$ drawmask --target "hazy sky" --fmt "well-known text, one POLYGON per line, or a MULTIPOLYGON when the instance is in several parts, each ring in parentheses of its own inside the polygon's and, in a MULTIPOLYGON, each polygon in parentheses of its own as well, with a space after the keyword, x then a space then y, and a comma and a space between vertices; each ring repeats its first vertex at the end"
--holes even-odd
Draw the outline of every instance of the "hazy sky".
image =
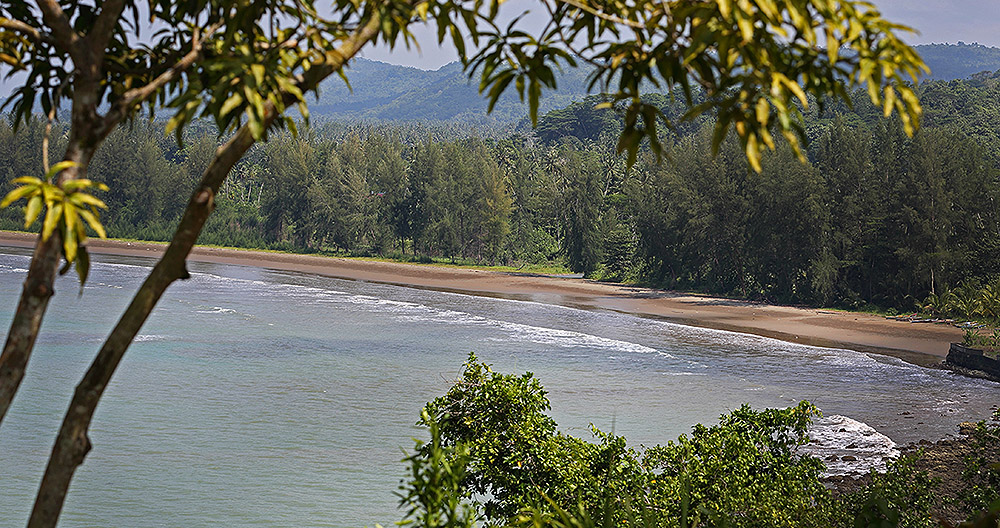
MULTIPOLYGON (((920 34, 910 35, 905 39, 911 44, 936 43, 977 42, 984 45, 1000 47, 1000 0, 871 0, 889 20, 908 25, 918 30, 920 34)), ((448 44, 443 48, 437 47, 434 32, 425 26, 417 28, 415 32, 421 45, 421 51, 401 49, 390 50, 385 47, 367 49, 362 54, 365 58, 426 69, 436 69, 457 59, 454 52, 448 44)), ((515 14, 538 5, 532 0, 506 0, 503 10, 515 14)), ((8 96, 11 86, 17 83, 0 79, 0 96, 8 96)))
MULTIPOLYGON (((1000 47, 1000 0, 870 0, 881 9, 887 19, 910 26, 918 30, 919 34, 910 36, 905 39, 911 44, 936 43, 977 42, 984 45, 1000 47)), ((379 48, 366 50, 364 57, 385 62, 418 67, 424 69, 435 69, 456 59, 455 53, 449 46, 438 48, 433 30, 417 31, 422 48, 420 52, 413 50, 379 48)), ((525 0, 508 0, 503 7, 515 12, 532 6, 532 2, 525 0), (517 10, 515 6, 525 6, 517 10)))

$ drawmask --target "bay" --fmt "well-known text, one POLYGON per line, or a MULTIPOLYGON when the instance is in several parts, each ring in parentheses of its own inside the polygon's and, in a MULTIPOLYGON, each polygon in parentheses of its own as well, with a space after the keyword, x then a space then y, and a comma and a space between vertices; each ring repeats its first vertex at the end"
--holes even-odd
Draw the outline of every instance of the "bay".
MULTIPOLYGON (((663 443, 746 402, 758 407, 787 406, 807 398, 829 414, 840 414, 868 424, 898 442, 942 438, 960 421, 985 417, 1000 395, 998 384, 911 365, 890 357, 797 345, 756 336, 688 327, 630 315, 345 280, 248 267, 191 263, 192 278, 172 286, 126 356, 97 412, 90 436, 95 446, 76 475, 62 518, 62 527, 357 526, 390 525, 399 518, 394 493, 406 469, 399 461, 426 432, 415 426, 422 404, 446 391, 471 351, 504 372, 532 371, 549 391, 553 415, 564 432, 590 438, 589 424, 627 436, 633 445, 663 443)), ((73 388, 152 263, 144 259, 96 256, 90 280, 80 297, 74 276, 61 277, 24 383, 0 431, 0 526, 24 526, 54 437, 73 388)), ((4 247, 0 256, 0 321, 10 321, 28 262, 27 251, 4 247)))

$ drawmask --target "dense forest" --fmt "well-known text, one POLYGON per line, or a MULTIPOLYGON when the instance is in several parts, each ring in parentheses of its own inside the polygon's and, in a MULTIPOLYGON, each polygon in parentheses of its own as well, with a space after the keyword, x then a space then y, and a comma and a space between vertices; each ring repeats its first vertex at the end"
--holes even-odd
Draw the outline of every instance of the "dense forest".
MULTIPOLYGON (((517 266, 558 262, 589 276, 778 302, 912 308, 915 301, 959 283, 989 283, 1000 275, 1000 131, 1000 88, 994 75, 984 75, 968 80, 924 83, 925 126, 909 139, 898 124, 865 103, 853 108, 811 106, 807 117, 808 161, 802 164, 787 147, 765 156, 763 172, 749 171, 735 138, 725 139, 716 156, 711 153, 711 117, 679 124, 670 134, 666 158, 659 162, 648 152, 630 169, 612 146, 620 120, 613 109, 594 110, 594 98, 543 115, 536 133, 485 134, 479 129, 410 124, 321 124, 294 135, 279 132, 241 161, 216 200, 218 207, 200 241, 220 245, 456 261, 517 266)), ((89 176, 108 185, 106 223, 110 236, 167 241, 193 187, 220 139, 210 126, 191 126, 181 147, 157 123, 142 122, 114 133, 93 160, 89 176)), ((43 122, 30 123, 15 133, 5 119, 0 128, 0 178, 39 173, 43 122)), ((20 212, 8 208, 0 219, 3 229, 18 229, 20 212)), ((677 118, 679 110, 669 97, 659 97, 666 115, 677 118)))

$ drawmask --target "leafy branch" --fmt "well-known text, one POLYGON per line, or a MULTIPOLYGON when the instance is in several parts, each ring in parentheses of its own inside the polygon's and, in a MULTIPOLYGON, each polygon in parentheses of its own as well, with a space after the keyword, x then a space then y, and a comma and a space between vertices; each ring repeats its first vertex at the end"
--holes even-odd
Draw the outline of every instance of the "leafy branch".
POLYGON ((106 232, 100 221, 98 209, 107 209, 106 203, 86 191, 90 189, 108 191, 107 185, 86 179, 69 180, 60 185, 51 183, 59 173, 78 164, 72 161, 64 161, 54 165, 45 175, 44 179, 28 176, 16 178, 11 182, 20 186, 9 192, 0 204, 0 208, 4 208, 22 199, 26 199, 24 228, 30 227, 41 214, 43 205, 46 210, 42 226, 41 238, 46 242, 58 228, 62 241, 62 251, 67 264, 60 272, 65 273, 71 264, 75 263, 82 289, 89 271, 89 257, 83 243, 87 240, 87 225, 101 238, 106 238, 106 232))

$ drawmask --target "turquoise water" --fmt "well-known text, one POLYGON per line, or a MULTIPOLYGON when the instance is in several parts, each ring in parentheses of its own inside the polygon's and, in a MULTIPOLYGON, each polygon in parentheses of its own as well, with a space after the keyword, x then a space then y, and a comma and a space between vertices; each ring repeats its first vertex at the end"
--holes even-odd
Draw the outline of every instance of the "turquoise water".
MULTIPOLYGON (((1000 397, 1000 385, 909 365, 891 358, 797 345, 753 336, 692 328, 644 318, 519 301, 470 296, 244 267, 194 263, 192 279, 173 285, 125 358, 96 415, 91 435, 94 447, 75 478, 62 520, 63 527, 359 526, 388 525, 399 519, 394 493, 405 469, 398 461, 424 431, 414 426, 422 403, 445 392, 471 350, 504 372, 534 371, 550 392, 554 416, 565 432, 588 437, 588 423, 626 435, 634 445, 662 443, 747 401, 757 406, 783 406, 808 398, 829 414, 841 414, 866 423, 898 442, 943 437, 961 420, 984 417, 1000 397)), ((72 277, 61 278, 22 389, 0 430, 0 526, 23 526, 70 392, 150 266, 147 260, 99 256, 82 298, 72 277)), ((28 260, 27 252, 6 247, 0 255, 0 321, 9 321, 28 260)))

